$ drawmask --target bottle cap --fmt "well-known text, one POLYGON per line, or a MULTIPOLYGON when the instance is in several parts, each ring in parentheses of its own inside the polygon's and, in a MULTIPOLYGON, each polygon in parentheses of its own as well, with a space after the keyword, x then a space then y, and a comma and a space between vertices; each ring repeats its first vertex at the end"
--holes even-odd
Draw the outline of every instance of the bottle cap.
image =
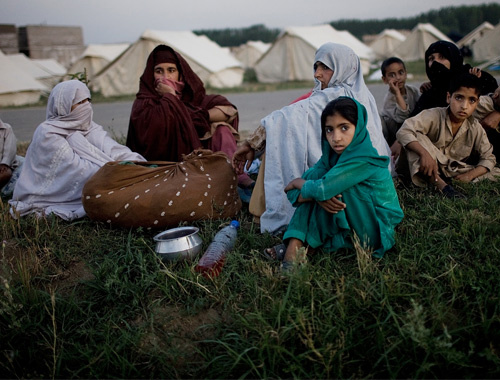
POLYGON ((230 225, 237 229, 240 227, 240 223, 236 220, 232 220, 234 221, 231 221, 230 225))

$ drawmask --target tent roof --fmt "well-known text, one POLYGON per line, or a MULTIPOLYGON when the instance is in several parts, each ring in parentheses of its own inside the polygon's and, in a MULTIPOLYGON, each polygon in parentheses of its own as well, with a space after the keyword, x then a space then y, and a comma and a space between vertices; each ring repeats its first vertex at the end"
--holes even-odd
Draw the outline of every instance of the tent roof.
POLYGON ((339 31, 328 24, 322 24, 324 25, 300 27, 289 27, 282 31, 278 37, 277 40, 281 38, 282 36, 287 34, 301 39, 305 41, 316 49, 317 49, 323 44, 327 42, 334 42, 346 45, 353 49, 356 54, 361 58, 370 59, 373 57, 373 50, 359 40, 348 31, 339 31))
POLYGON ((185 58, 187 57, 201 66, 212 72, 216 72, 235 67, 242 68, 242 64, 227 51, 222 48, 216 43, 210 40, 207 36, 203 35, 199 36, 190 31, 173 31, 147 30, 141 35, 141 39, 148 39, 170 46, 182 54, 185 58))
POLYGON ((412 34, 415 31, 426 32, 430 34, 439 40, 442 40, 452 42, 449 38, 433 25, 430 23, 420 23, 412 30, 412 34))
POLYGON ((441 40, 452 42, 450 39, 431 24, 427 23, 418 23, 404 41, 397 45, 392 54, 399 57, 404 60, 409 61, 416 61, 424 58, 425 52, 431 43, 441 40))
POLYGON ((369 45, 379 58, 385 58, 389 57, 397 46, 406 39, 406 36, 400 32, 394 29, 385 29, 376 36, 376 37, 369 45))
POLYGON ((19 67, 2 52, 0 50, 0 67, 3 67, 0 71, 0 94, 15 92, 30 91, 48 91, 47 87, 38 81, 28 72, 19 67))
POLYGON ((65 75, 67 71, 65 67, 58 62, 57 60, 53 59, 33 59, 33 62, 42 67, 50 73, 55 76, 60 76, 65 75))
POLYGON ((495 29, 494 28, 494 26, 490 23, 486 21, 485 21, 470 32, 459 41, 458 40, 457 44, 460 48, 466 45, 472 44, 476 41, 481 38, 483 34, 489 30, 495 29))
POLYGON ((473 54, 474 60, 479 61, 485 61, 494 59, 500 55, 500 44, 497 42, 500 41, 500 22, 492 29, 486 30, 483 36, 474 43, 472 47, 473 54))
POLYGON ((247 41, 247 42, 236 47, 231 48, 231 54, 237 59, 246 67, 253 67, 259 58, 271 47, 271 43, 265 43, 261 41, 247 41))
POLYGON ((261 53, 263 54, 264 53, 270 48, 271 44, 272 43, 265 43, 262 41, 255 41, 249 40, 251 41, 248 41, 244 44, 240 46, 242 47, 246 47, 244 46, 251 47, 257 50, 261 53))
POLYGON ((110 62, 120 55, 126 48, 131 45, 128 43, 124 43, 120 44, 89 44, 79 59, 87 57, 93 57, 102 58, 110 62))
POLYGON ((53 76, 53 74, 48 71, 44 68, 36 63, 25 55, 21 53, 17 54, 14 54, 6 56, 9 60, 19 68, 28 73, 34 78, 39 79, 53 76))
POLYGON ((394 40, 404 41, 407 37, 402 33, 397 30, 393 29, 384 29, 383 31, 378 34, 372 44, 376 41, 380 39, 387 38, 396 39, 394 40))

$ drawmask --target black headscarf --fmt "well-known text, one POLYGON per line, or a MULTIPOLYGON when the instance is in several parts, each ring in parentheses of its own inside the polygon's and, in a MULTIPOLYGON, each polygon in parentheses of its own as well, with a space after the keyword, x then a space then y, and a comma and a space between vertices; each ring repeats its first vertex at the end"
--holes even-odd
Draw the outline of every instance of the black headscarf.
MULTIPOLYGON (((447 93, 451 84, 453 79, 464 73, 468 73, 471 67, 469 64, 463 64, 463 57, 458 47, 453 43, 446 41, 438 41, 431 44, 425 52, 425 64, 427 75, 431 83, 432 87, 421 95, 411 115, 412 116, 416 115, 425 109, 437 107, 447 107, 447 93), (439 62, 435 61, 429 66, 429 57, 435 53, 439 53, 450 62, 450 69, 447 68, 439 62)), ((494 91, 498 86, 495 78, 483 70, 480 77, 481 84, 481 94, 484 95, 494 91)))
POLYGON ((425 53, 425 62, 427 75, 433 87, 439 88, 440 92, 447 92, 452 78, 459 74, 461 72, 463 64, 463 58, 459 49, 455 44, 445 41, 437 41, 429 46, 425 53), (439 53, 450 62, 450 67, 449 69, 439 62, 435 61, 429 66, 429 62, 430 56, 435 53, 439 53))

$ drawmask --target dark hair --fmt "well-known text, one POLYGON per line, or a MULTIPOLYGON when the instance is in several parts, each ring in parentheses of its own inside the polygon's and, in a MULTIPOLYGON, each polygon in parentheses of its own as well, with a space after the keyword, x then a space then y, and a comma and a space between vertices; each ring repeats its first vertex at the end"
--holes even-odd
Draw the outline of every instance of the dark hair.
POLYGON ((400 58, 396 57, 391 57, 389 58, 388 58, 382 62, 381 67, 382 76, 386 77, 385 76, 387 67, 392 64, 395 63, 401 63, 406 71, 406 67, 404 63, 400 58))
POLYGON ((448 91, 451 95, 461 87, 471 88, 475 90, 476 94, 480 96, 482 87, 480 79, 476 76, 472 74, 468 73, 463 73, 459 75, 452 79, 450 86, 448 91))
POLYGON ((321 116, 321 125, 323 133, 324 133, 326 121, 327 117, 332 116, 335 114, 339 114, 350 122, 356 126, 358 118, 358 111, 356 103, 350 98, 344 97, 340 97, 328 103, 324 109, 321 116))

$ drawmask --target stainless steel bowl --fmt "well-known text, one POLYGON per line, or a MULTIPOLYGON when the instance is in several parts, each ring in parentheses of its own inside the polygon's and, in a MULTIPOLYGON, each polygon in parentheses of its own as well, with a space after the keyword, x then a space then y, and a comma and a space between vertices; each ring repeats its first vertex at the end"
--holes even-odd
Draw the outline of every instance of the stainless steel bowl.
POLYGON ((176 228, 170 229, 153 236, 156 243, 155 251, 160 255, 162 259, 169 260, 191 260, 199 254, 202 248, 202 240, 198 233, 199 229, 195 227, 180 227, 176 228))

